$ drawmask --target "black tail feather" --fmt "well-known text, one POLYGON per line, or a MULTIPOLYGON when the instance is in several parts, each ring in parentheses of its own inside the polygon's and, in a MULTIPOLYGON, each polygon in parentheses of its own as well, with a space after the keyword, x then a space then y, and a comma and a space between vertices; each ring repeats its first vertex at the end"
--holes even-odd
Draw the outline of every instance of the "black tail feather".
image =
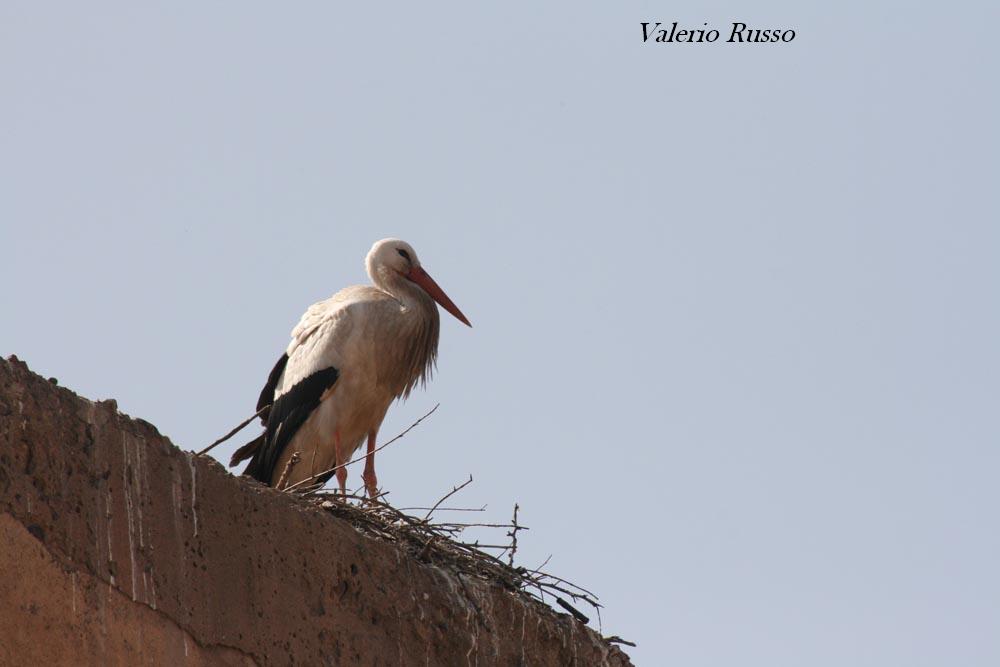
POLYGON ((244 445, 235 451, 232 456, 229 463, 229 467, 234 467, 246 459, 254 455, 264 443, 266 438, 266 433, 264 433, 244 445))
MULTIPOLYGON (((248 475, 266 484, 271 484, 274 480, 275 467, 284 449, 320 402, 324 392, 334 385, 339 376, 339 371, 332 366, 315 372, 297 383, 289 390, 273 401, 267 415, 267 422, 264 434, 242 448, 237 453, 252 454, 252 458, 243 474, 248 475)), ((279 359, 279 367, 283 363, 279 359)))

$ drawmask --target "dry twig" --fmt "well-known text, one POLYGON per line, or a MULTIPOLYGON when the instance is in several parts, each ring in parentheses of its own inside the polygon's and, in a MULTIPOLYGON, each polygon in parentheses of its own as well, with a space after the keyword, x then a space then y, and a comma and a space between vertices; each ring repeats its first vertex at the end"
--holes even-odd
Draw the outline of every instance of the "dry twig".
POLYGON ((517 550, 517 533, 520 528, 517 523, 517 517, 519 509, 519 505, 515 502, 512 523, 512 530, 506 534, 512 539, 512 540, 508 554, 508 564, 513 567, 514 556, 517 550))
MULTIPOLYGON (((333 467, 304 479, 288 487, 285 491, 290 492, 309 482, 311 482, 327 475, 334 473, 338 470, 347 466, 365 459, 368 455, 367 453, 363 455, 351 460, 333 467)), ((371 453, 377 452, 403 437, 409 432, 437 410, 440 404, 438 403, 428 412, 418 419, 405 430, 393 438, 374 449, 371 453)))
POLYGON ((585 624, 589 622, 589 618, 563 599, 557 596, 555 596, 557 604, 569 612, 576 618, 585 624))
POLYGON ((255 419, 261 416, 263 412, 269 409, 271 405, 268 405, 263 407, 228 433, 197 453, 198 456, 204 455, 215 447, 231 438, 253 421, 255 419))
POLYGON ((300 460, 300 454, 296 450, 289 459, 284 468, 275 487, 279 489, 283 488, 286 481, 292 469, 300 460))
POLYGON ((486 510, 487 506, 485 505, 480 508, 463 508, 441 507, 434 508, 424 507, 411 507, 397 508, 401 511, 424 511, 432 509, 436 511, 447 511, 470 512, 482 512, 486 510))
POLYGON ((464 488, 474 480, 470 473, 468 480, 460 485, 455 487, 435 503, 428 511, 423 520, 427 522, 435 510, 448 498, 464 488))
POLYGON ((342 495, 329 491, 317 491, 310 494, 325 509, 348 522, 362 532, 394 543, 418 559, 446 567, 458 576, 475 578, 495 584, 513 592, 541 603, 545 602, 545 593, 550 594, 561 607, 583 622, 587 617, 569 602, 585 602, 596 609, 600 607, 597 597, 589 591, 566 580, 542 571, 548 559, 535 570, 512 566, 512 558, 501 560, 503 553, 514 550, 513 533, 529 529, 518 523, 518 516, 509 524, 471 523, 454 522, 434 523, 431 517, 444 501, 471 483, 467 481, 453 489, 430 508, 423 518, 408 515, 386 503, 381 496, 372 500, 358 494, 342 495), (511 544, 504 545, 462 541, 461 536, 466 528, 510 529, 511 544), (486 552, 493 549, 501 550, 496 555, 486 552))
POLYGON ((636 643, 626 640, 616 635, 608 637, 605 637, 604 640, 609 643, 613 643, 622 644, 633 647, 637 647, 636 643))

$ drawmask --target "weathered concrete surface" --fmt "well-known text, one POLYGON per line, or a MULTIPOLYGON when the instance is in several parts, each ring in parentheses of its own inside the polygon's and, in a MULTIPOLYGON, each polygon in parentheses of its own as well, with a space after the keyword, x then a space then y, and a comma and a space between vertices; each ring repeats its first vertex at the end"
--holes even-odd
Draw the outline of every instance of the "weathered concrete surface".
POLYGON ((180 452, 150 424, 119 414, 113 401, 92 403, 33 374, 14 358, 0 361, 0 605, 0 664, 222 665, 629 665, 627 657, 577 621, 477 580, 466 579, 412 559, 391 544, 360 535, 352 527, 304 501, 227 474, 215 461, 180 452))
POLYGON ((166 616, 145 605, 135 603, 119 591, 85 572, 65 567, 50 554, 42 543, 10 514, 0 514, 0 561, 3 565, 3 575, 0 579, 0 618, 4 619, 0 633, 0 665, 120 665, 127 667, 138 665, 254 665, 252 658, 235 650, 222 647, 203 648, 186 632, 166 616))

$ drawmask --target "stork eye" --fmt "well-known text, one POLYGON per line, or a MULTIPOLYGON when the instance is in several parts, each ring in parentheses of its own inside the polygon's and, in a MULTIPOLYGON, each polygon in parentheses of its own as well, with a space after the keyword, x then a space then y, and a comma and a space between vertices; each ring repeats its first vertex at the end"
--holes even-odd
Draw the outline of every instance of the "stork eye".
POLYGON ((398 254, 408 261, 408 262, 412 262, 412 261, 409 254, 406 250, 401 249, 397 249, 398 254))

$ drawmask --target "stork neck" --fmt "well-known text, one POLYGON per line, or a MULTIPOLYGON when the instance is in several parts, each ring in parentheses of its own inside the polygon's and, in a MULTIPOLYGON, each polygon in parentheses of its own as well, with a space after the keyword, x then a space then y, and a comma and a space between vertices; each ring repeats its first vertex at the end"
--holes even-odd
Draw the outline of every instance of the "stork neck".
POLYGON ((436 315, 436 305, 432 298, 420 287, 395 271, 388 269, 383 269, 371 276, 374 284, 379 288, 399 301, 407 312, 427 317, 436 315))

